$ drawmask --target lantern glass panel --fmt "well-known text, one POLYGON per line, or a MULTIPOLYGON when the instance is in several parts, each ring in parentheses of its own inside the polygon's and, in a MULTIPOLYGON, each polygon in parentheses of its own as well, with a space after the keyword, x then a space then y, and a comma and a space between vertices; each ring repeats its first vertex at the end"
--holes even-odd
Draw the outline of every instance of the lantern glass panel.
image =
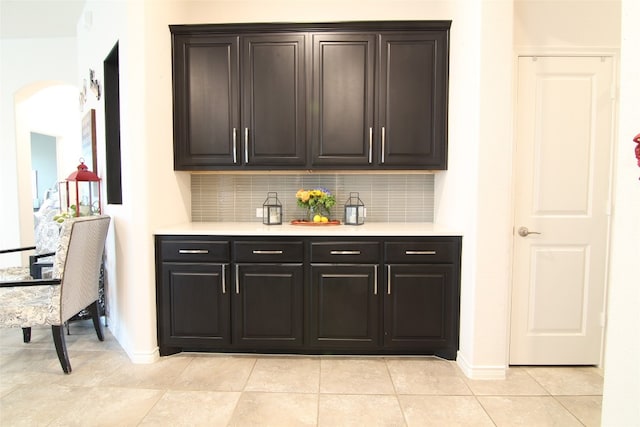
POLYGON ((351 192, 348 200, 345 205, 345 225, 360 225, 364 224, 365 211, 365 207, 357 192, 351 192))
POLYGON ((263 204, 263 224, 268 225, 277 225, 282 224, 282 205, 279 200, 276 192, 269 192, 267 198, 263 204))

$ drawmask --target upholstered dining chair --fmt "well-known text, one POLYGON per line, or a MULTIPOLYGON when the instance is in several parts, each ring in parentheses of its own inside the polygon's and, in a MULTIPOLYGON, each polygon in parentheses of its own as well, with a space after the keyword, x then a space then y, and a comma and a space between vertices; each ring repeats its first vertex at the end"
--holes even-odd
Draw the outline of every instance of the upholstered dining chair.
POLYGON ((52 326, 52 333, 57 355, 63 370, 67 374, 72 371, 66 347, 64 330, 63 326, 66 321, 85 308, 90 312, 99 341, 104 340, 99 317, 98 302, 98 291, 99 275, 104 246, 111 217, 104 215, 66 219, 62 225, 56 251, 54 256, 52 278, 0 282, 0 327, 18 327, 23 329, 24 343, 30 342, 31 327, 47 325, 52 326))
POLYGON ((60 225, 54 218, 58 212, 57 208, 49 208, 38 211, 34 218, 36 223, 34 232, 35 242, 35 246, 24 247, 0 250, 0 254, 23 252, 29 251, 33 253, 29 257, 29 266, 20 266, 0 268, 0 281, 9 281, 39 279, 51 276, 51 268, 53 264, 53 256, 56 250, 59 235, 60 225))

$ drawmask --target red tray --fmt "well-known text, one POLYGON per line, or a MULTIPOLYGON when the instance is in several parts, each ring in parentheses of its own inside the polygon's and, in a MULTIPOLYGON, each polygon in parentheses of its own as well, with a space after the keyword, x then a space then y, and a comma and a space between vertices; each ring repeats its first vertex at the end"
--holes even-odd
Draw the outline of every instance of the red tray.
POLYGON ((305 220, 292 220, 291 223, 292 225, 311 226, 326 226, 339 225, 342 223, 338 220, 331 220, 327 222, 323 223, 324 222, 316 222, 305 220))

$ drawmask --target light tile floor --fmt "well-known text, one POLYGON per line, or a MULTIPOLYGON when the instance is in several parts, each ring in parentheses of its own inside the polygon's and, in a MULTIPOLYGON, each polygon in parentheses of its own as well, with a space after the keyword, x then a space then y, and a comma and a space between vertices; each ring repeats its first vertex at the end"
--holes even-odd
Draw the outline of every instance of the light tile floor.
POLYGON ((601 369, 590 367, 517 367, 509 369, 506 380, 471 380, 465 377, 454 362, 431 357, 264 356, 185 353, 163 358, 155 364, 133 365, 107 328, 105 342, 99 342, 89 321, 74 323, 67 344, 73 371, 70 375, 63 375, 56 356, 49 328, 34 329, 31 343, 23 344, 20 329, 0 329, 0 426, 7 426, 304 426, 599 426, 603 377, 601 369))

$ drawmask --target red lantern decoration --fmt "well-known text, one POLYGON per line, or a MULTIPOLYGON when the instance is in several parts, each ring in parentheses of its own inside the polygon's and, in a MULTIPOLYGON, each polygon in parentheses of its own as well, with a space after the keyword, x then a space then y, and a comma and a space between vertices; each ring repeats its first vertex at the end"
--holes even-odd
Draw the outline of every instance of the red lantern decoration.
POLYGON ((60 205, 62 212, 66 212, 73 216, 84 216, 101 214, 101 179, 93 172, 89 171, 81 157, 77 170, 70 174, 65 180, 59 183, 59 189, 60 205))

